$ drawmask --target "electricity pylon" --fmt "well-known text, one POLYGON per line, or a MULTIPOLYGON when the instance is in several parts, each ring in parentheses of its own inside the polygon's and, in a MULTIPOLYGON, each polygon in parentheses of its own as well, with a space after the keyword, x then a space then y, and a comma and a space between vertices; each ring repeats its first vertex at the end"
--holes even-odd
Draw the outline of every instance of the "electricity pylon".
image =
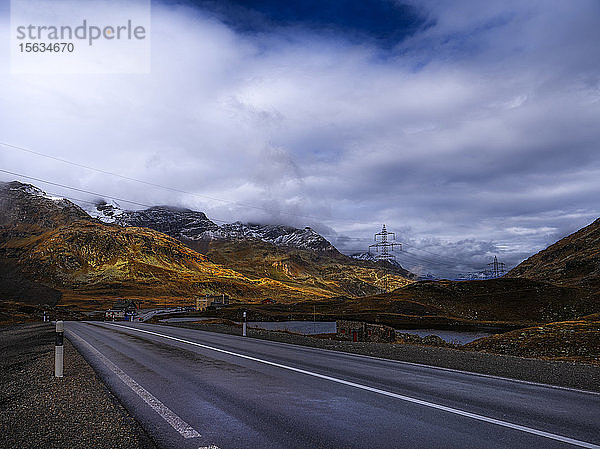
MULTIPOLYGON (((375 256, 377 260, 387 261, 390 262, 395 259, 395 256, 389 252, 389 250, 394 251, 394 246, 398 246, 401 251, 402 245, 396 242, 392 242, 388 240, 389 236, 393 240, 395 240, 395 233, 387 231, 385 223, 382 225, 382 231, 374 235, 374 240, 376 243, 369 245, 369 253, 371 253, 371 248, 375 248, 375 252, 379 253, 375 256)), ((388 278, 386 274, 384 284, 386 294, 388 290, 388 278)))
POLYGON ((501 262, 498 262, 497 256, 494 256, 494 258, 493 262, 489 263, 488 262, 488 266, 492 266, 491 270, 492 276, 496 278, 504 274, 505 270, 505 264, 501 262))

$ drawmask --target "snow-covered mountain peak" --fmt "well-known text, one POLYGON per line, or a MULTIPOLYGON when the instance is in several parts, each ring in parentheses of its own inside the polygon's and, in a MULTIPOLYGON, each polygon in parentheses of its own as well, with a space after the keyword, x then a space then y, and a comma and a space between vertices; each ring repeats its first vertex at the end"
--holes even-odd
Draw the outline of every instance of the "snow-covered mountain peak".
POLYGON ((300 229, 285 225, 264 225, 252 223, 243 223, 239 221, 222 225, 216 232, 212 233, 211 238, 218 239, 255 239, 281 246, 287 246, 318 251, 332 251, 336 250, 334 246, 323 237, 309 227, 300 229))
POLYGON ((42 198, 53 201, 56 205, 62 208, 67 206, 71 207, 75 204, 63 197, 51 195, 47 193, 41 189, 33 185, 17 182, 16 181, 8 183, 9 190, 18 191, 28 195, 30 195, 42 198))
POLYGON ((116 201, 112 200, 106 201, 107 200, 102 200, 95 203, 93 207, 89 207, 85 209, 88 214, 92 217, 100 220, 107 223, 115 223, 118 219, 118 217, 122 215, 124 211, 116 201))
POLYGON ((44 191, 37 187, 30 184, 21 183, 17 182, 12 182, 8 184, 9 190, 20 191, 31 195, 40 196, 46 197, 47 195, 44 191))
POLYGON ((105 222, 126 226, 148 227, 167 234, 179 239, 196 241, 254 239, 274 244, 280 246, 286 246, 317 251, 336 251, 335 247, 328 241, 308 226, 301 229, 285 225, 265 225, 238 221, 219 226, 206 217, 204 213, 188 209, 165 206, 156 206, 137 211, 123 210, 116 201, 99 201, 92 209, 88 208, 88 214, 105 222))

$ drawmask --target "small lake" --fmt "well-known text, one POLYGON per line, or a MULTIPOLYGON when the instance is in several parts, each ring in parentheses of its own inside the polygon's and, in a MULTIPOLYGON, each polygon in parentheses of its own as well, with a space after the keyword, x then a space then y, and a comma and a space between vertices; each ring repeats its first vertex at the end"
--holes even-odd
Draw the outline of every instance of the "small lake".
POLYGON ((251 328, 257 328, 269 330, 286 330, 292 332, 304 334, 336 333, 336 322, 306 321, 282 321, 280 322, 248 322, 247 325, 251 328))
MULTIPOLYGON (((251 321, 247 323, 249 328, 258 328, 268 330, 286 330, 291 332, 309 335, 311 334, 332 333, 336 333, 336 321, 327 322, 319 321, 314 322, 310 321, 297 321, 263 322, 251 321)), ((399 333, 405 333, 417 335, 423 337, 430 335, 434 335, 438 336, 448 343, 465 344, 480 338, 486 337, 495 334, 487 332, 461 331, 454 331, 430 329, 395 329, 399 333)), ((173 323, 180 322, 189 322, 209 320, 213 320, 215 318, 205 317, 173 317, 160 320, 160 321, 173 323)))
POLYGON ((396 329, 396 333, 406 333, 420 336, 421 337, 425 337, 429 335, 435 335, 441 338, 448 343, 465 344, 473 341, 477 339, 486 337, 492 335, 496 335, 493 333, 462 331, 453 331, 430 329, 396 329))

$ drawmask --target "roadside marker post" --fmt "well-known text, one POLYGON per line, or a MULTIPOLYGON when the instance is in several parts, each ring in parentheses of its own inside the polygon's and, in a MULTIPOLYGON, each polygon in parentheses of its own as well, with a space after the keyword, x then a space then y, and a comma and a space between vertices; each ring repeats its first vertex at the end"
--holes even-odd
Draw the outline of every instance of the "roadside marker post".
POLYGON ((246 337, 247 329, 247 325, 246 320, 247 314, 245 310, 243 313, 243 320, 244 318, 243 325, 243 336, 246 337))
POLYGON ((64 339, 64 325, 63 321, 56 321, 56 326, 55 349, 55 377, 63 378, 63 359, 64 351, 63 347, 64 339))

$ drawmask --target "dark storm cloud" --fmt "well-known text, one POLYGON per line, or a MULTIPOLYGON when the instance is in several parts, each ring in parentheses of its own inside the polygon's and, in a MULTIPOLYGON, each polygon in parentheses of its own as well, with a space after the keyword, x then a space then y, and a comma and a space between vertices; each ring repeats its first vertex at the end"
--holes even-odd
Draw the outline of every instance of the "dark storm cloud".
POLYGON ((147 204, 175 204, 203 210, 214 219, 310 225, 327 235, 340 249, 351 253, 366 249, 383 222, 408 246, 398 259, 419 271, 449 276, 483 267, 496 255, 510 266, 599 217, 600 141, 600 59, 598 55, 600 4, 596 1, 421 1, 405 2, 319 2, 322 8, 303 2, 154 2, 152 34, 153 74, 138 76, 19 76, 1 73, 0 133, 5 141, 64 158, 193 193, 183 194, 144 186, 0 147, 0 166, 17 172, 147 204))
POLYGON ((344 38, 357 42, 369 40, 387 48, 395 45, 418 30, 426 26, 425 18, 418 14, 414 6, 387 0, 378 0, 367 2, 360 0, 307 0, 295 2, 284 2, 277 0, 256 0, 252 1, 238 0, 187 0, 172 3, 182 3, 195 6, 214 15, 226 24, 241 33, 260 34, 277 32, 289 35, 289 31, 327 34, 344 38))

